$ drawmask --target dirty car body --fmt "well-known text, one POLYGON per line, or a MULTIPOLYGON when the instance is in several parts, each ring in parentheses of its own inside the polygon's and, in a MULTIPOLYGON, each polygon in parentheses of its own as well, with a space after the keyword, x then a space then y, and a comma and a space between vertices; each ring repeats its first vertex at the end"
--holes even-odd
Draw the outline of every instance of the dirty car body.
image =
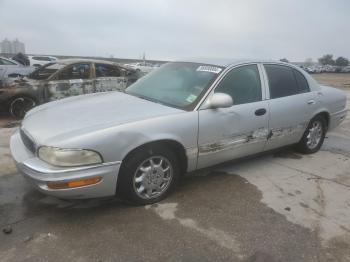
MULTIPOLYGON (((169 164, 174 154, 181 173, 192 171, 230 160, 288 145, 300 143, 312 119, 323 118, 327 130, 334 128, 346 117, 346 97, 340 90, 318 85, 307 73, 292 65, 276 62, 252 61, 233 62, 229 61, 204 60, 198 61, 169 63, 141 79, 123 92, 114 92, 107 94, 95 94, 65 99, 40 106, 30 111, 26 116, 20 129, 11 137, 11 151, 19 171, 44 193, 64 198, 88 198, 114 195, 125 174, 128 165, 137 159, 144 148, 152 158, 152 152, 164 152, 156 148, 162 147, 174 153, 164 154, 157 165, 146 159, 152 165, 141 164, 142 177, 135 172, 134 188, 144 199, 151 198, 154 192, 152 188, 143 189, 153 181, 157 182, 159 187, 163 186, 148 170, 153 170, 157 177, 157 166, 162 165, 164 173, 171 166, 176 173, 176 169, 169 164), (67 151, 74 157, 82 150, 92 161, 85 163, 59 164, 57 155, 67 151), (90 179, 87 186, 67 186, 70 181, 76 181, 82 179, 90 179), (54 160, 45 154, 51 150, 59 151, 54 160), (64 182, 63 188, 49 186, 55 182, 64 182), (148 182, 144 182, 144 177, 149 178, 148 182)), ((309 132, 317 135, 315 127, 309 132)), ((311 141, 307 135, 308 143, 315 142, 316 138, 311 141)))
POLYGON ((34 106, 55 100, 71 96, 100 92, 122 90, 132 83, 137 80, 138 76, 136 71, 117 64, 106 61, 78 59, 66 59, 55 62, 49 63, 44 66, 39 68, 33 72, 27 77, 4 84, 0 91, 0 103, 4 105, 9 112, 18 117, 23 117, 15 115, 24 113, 34 106))

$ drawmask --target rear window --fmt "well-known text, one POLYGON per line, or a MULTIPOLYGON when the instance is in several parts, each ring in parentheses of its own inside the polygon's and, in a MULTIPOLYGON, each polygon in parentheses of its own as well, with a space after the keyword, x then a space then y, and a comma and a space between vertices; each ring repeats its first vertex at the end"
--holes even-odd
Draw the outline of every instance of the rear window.
POLYGON ((48 57, 41 57, 35 56, 37 57, 32 57, 33 60, 44 61, 50 61, 52 60, 48 57))

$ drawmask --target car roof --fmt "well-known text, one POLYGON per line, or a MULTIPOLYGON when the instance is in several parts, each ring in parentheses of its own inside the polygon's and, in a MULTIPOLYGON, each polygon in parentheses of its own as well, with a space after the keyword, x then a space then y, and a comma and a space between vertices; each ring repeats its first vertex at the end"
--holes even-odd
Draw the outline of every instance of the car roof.
POLYGON ((56 63, 66 65, 68 65, 76 63, 82 63, 86 62, 91 63, 99 63, 112 65, 120 67, 131 71, 135 71, 134 69, 126 65, 117 63, 115 62, 103 60, 93 59, 74 58, 69 58, 71 59, 60 59, 56 61, 52 61, 52 63, 56 63))
POLYGON ((54 62, 56 62, 62 64, 70 64, 74 63, 87 62, 99 63, 112 64, 110 65, 117 64, 110 61, 103 60, 91 59, 75 58, 72 58, 68 59, 60 59, 54 62))
POLYGON ((259 59, 261 60, 247 59, 240 59, 212 58, 197 58, 193 59, 178 60, 175 62, 188 62, 206 64, 219 66, 223 67, 227 67, 241 64, 250 63, 274 63, 288 65, 293 65, 288 63, 280 62, 282 61, 267 60, 259 59))

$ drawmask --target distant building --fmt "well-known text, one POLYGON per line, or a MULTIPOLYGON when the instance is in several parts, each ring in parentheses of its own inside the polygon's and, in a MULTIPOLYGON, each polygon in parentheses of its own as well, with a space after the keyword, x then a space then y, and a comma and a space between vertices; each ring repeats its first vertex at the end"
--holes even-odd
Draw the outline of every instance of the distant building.
POLYGON ((21 53, 25 53, 25 47, 24 43, 21 42, 17 39, 16 39, 13 41, 7 40, 9 39, 5 39, 0 43, 1 49, 1 53, 14 54, 21 52, 21 53))

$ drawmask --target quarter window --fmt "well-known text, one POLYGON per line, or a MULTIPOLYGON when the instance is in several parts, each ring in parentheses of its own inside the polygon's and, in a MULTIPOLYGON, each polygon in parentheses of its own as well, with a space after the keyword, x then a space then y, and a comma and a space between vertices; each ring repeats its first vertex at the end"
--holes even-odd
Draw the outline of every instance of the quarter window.
POLYGON ((261 85, 259 73, 257 65, 249 65, 245 66, 242 66, 238 68, 232 69, 224 78, 219 84, 215 91, 217 93, 223 93, 227 94, 231 96, 235 105, 254 102, 259 101, 262 99, 261 85))

